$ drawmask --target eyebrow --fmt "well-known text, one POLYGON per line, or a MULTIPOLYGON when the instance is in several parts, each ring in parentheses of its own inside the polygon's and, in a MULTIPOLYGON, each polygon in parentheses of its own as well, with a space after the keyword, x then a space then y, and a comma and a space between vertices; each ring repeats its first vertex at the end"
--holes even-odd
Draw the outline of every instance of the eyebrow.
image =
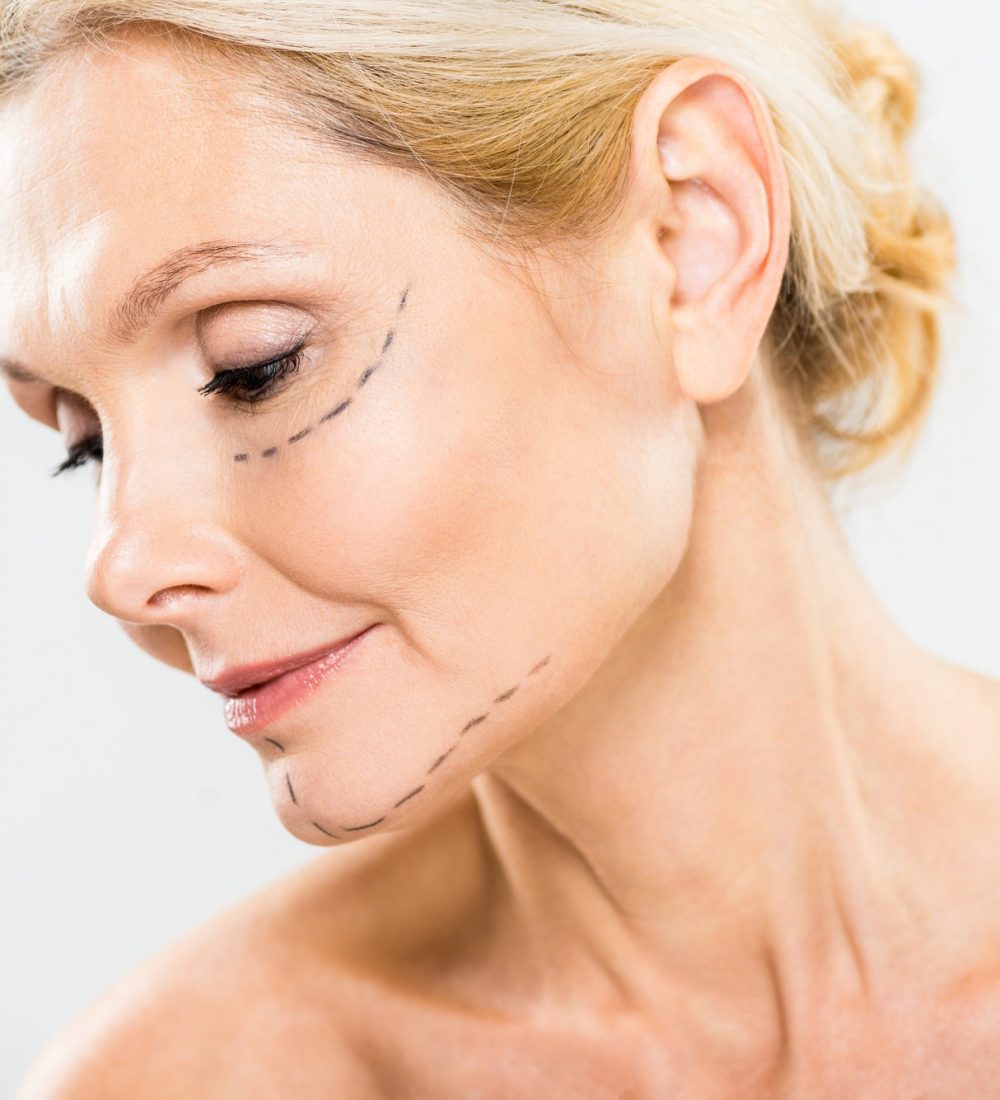
MULTIPOLYGON (((216 267, 262 260, 272 257, 287 258, 305 255, 307 250, 302 246, 289 242, 252 242, 215 240, 186 246, 172 253, 154 267, 136 279, 123 299, 109 314, 108 329, 113 345, 129 345, 146 329, 169 298, 187 279, 216 267)), ((14 382, 41 383, 45 381, 15 360, 0 357, 0 374, 14 382)))

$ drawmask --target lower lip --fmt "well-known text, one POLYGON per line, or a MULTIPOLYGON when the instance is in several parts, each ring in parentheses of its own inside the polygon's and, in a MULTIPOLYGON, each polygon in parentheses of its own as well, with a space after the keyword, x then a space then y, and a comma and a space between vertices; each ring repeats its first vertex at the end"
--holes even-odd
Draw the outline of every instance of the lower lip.
POLYGON ((344 660, 377 624, 372 625, 340 648, 329 651, 308 664, 285 673, 259 686, 227 699, 225 706, 225 719, 232 732, 245 738, 257 733, 271 725, 281 716, 302 702, 331 675, 338 670, 344 660))

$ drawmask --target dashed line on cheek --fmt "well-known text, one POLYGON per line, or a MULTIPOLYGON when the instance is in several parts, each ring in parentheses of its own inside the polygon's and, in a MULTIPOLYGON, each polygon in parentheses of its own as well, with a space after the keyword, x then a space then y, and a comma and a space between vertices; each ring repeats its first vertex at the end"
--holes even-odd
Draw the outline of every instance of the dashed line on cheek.
POLYGON ((424 785, 421 785, 413 790, 408 794, 394 804, 394 808, 397 808, 405 802, 419 793, 424 789, 424 785))
MULTIPOLYGON (((383 822, 389 815, 388 813, 371 822, 356 826, 338 826, 344 832, 359 831, 375 827, 383 822)), ((488 711, 469 720, 459 732, 459 739, 470 729, 484 722, 492 712, 488 711)), ((427 771, 427 776, 434 772, 459 745, 457 741, 437 758, 427 771)), ((394 804, 393 809, 398 808, 425 790, 425 783, 414 788, 394 804)), ((508 700, 523 685, 523 681, 494 698, 495 704, 508 700)), ((533 676, 548 664, 551 659, 551 655, 538 662, 526 676, 533 676)), ((332 832, 316 821, 311 821, 313 825, 327 836, 340 839, 337 833, 332 832)), ((298 804, 290 778, 286 772, 286 780, 293 803, 298 804)), ((271 742, 284 751, 280 743, 271 738, 265 738, 271 742)))

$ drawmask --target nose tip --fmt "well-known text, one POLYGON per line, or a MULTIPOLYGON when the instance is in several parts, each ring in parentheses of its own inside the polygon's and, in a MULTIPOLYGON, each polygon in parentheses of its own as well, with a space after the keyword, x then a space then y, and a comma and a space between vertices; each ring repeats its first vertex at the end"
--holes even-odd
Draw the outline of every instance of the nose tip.
POLYGON ((233 561, 220 544, 220 539, 205 528, 175 523, 140 526, 104 521, 92 540, 85 566, 85 593, 93 604, 118 620, 140 624, 168 623, 212 594, 228 590, 233 584, 233 561))
POLYGON ((145 602, 135 587, 135 574, 134 559, 137 547, 127 548, 106 529, 96 532, 91 542, 84 568, 84 586, 87 597, 95 606, 114 617, 132 622, 132 613, 137 606, 145 602))

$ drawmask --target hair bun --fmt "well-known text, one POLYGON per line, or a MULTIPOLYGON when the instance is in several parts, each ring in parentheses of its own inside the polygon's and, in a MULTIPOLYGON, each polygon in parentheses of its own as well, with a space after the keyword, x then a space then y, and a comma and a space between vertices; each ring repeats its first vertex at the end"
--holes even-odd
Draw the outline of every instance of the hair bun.
POLYGON ((842 182, 858 199, 869 261, 863 283, 845 292, 832 291, 804 341, 814 370, 801 381, 801 402, 828 448, 827 468, 838 476, 862 469, 893 450, 899 460, 909 453, 927 411, 937 378, 940 355, 940 311, 953 301, 947 284, 956 266, 954 230, 941 201, 918 185, 907 146, 916 121, 921 82, 918 68, 887 32, 831 13, 826 29, 838 66, 837 83, 860 123, 855 139, 861 146, 854 174, 842 182))
POLYGON ((917 66, 884 30, 855 22, 842 24, 834 50, 852 87, 856 106, 869 125, 869 179, 861 182, 868 216, 866 230, 871 256, 873 285, 882 291, 908 297, 909 304, 937 311, 950 300, 945 284, 955 268, 955 240, 950 220, 940 201, 917 183, 910 160, 908 144, 916 119, 921 83, 917 66))
POLYGON ((898 143, 906 142, 915 122, 920 86, 919 72, 913 60, 901 50, 893 38, 882 29, 855 22, 840 24, 840 30, 834 39, 834 51, 854 87, 856 98, 868 119, 891 140, 898 143))

